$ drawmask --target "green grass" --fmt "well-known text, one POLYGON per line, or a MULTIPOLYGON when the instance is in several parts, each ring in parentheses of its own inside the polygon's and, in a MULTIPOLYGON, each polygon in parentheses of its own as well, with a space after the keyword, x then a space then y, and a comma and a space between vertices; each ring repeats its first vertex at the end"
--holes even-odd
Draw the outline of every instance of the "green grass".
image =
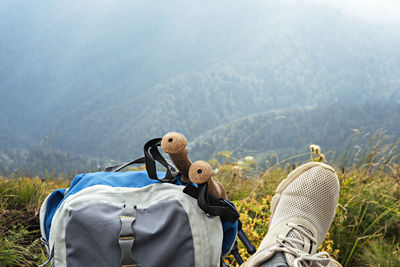
POLYGON ((17 225, 13 225, 9 228, 7 232, 1 235, 0 250, 0 266, 37 266, 37 264, 45 262, 45 252, 41 246, 40 239, 37 238, 40 234, 38 229, 34 230, 28 230, 22 223, 17 225))
POLYGON ((367 243, 364 248, 362 253, 358 257, 358 261, 363 263, 367 266, 400 266, 400 244, 395 241, 390 242, 382 238, 378 238, 380 239, 373 240, 367 243), (373 265, 368 262, 374 263, 373 265))
MULTIPOLYGON (((336 216, 327 237, 319 250, 325 250, 345 266, 400 266, 400 194, 400 166, 397 161, 399 153, 397 147, 393 146, 382 149, 378 146, 374 149, 365 150, 358 153, 363 159, 363 163, 352 155, 353 166, 342 170, 340 164, 337 164, 339 170, 338 175, 341 186, 339 205, 336 216)), ((35 266, 45 261, 45 250, 41 247, 38 214, 41 203, 47 195, 55 189, 68 187, 70 181, 50 179, 11 177, 7 179, 0 177, 0 266, 35 266)), ((276 187, 283 178, 294 168, 286 162, 279 162, 261 169, 250 157, 245 160, 232 160, 229 152, 221 152, 219 160, 211 160, 215 173, 214 177, 226 187, 228 199, 233 200, 240 211, 244 229, 254 244, 258 246, 268 229, 270 202, 276 187)), ((244 258, 248 257, 243 246, 239 243, 244 258)), ((230 256, 226 261, 234 265, 233 260, 230 256)))
POLYGON ((26 178, 12 177, 8 179, 0 178, 0 205, 1 209, 0 216, 0 266, 35 266, 44 262, 46 253, 40 242, 40 231, 38 213, 39 215, 40 205, 48 194, 55 189, 59 187, 66 187, 70 182, 51 180, 42 180, 38 178, 26 178))

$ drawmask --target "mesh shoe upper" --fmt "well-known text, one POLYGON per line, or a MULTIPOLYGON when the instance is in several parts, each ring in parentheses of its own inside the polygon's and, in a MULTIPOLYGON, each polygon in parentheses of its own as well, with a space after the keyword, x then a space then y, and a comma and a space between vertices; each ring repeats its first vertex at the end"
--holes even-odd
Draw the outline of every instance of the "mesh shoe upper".
POLYGON ((270 228, 272 228, 278 223, 284 220, 294 217, 303 218, 312 223, 318 232, 318 236, 315 237, 317 241, 317 247, 321 244, 327 233, 334 217, 338 201, 339 191, 339 182, 334 170, 327 165, 319 165, 309 169, 298 176, 282 191, 278 205, 277 205, 270 222, 270 228))
POLYGON ((278 251, 283 252, 289 266, 321 266, 336 265, 336 262, 329 260, 329 255, 326 253, 316 253, 317 249, 323 241, 334 217, 338 201, 339 191, 339 181, 333 169, 324 163, 312 162, 302 165, 289 174, 287 178, 281 182, 276 191, 271 204, 271 211, 270 226, 267 234, 260 246, 255 255, 249 259, 245 266, 258 266, 267 260, 278 251))

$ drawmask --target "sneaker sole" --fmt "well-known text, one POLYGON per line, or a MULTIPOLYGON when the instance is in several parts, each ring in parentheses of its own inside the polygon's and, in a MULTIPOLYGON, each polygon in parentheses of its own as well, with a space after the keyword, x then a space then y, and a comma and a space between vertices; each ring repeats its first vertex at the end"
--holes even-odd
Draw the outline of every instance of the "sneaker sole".
POLYGON ((330 166, 326 164, 319 162, 310 162, 300 166, 291 172, 289 174, 286 179, 285 179, 281 182, 276 190, 271 202, 271 212, 270 221, 271 221, 275 210, 280 200, 282 192, 297 178, 302 174, 307 171, 314 167, 318 166, 331 171, 335 173, 334 169, 330 166))

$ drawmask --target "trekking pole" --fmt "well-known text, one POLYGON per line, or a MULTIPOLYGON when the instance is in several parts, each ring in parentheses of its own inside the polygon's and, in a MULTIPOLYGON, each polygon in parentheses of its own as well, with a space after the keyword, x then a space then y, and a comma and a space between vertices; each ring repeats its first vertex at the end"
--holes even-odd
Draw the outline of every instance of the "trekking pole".
POLYGON ((164 152, 168 153, 171 159, 174 164, 182 174, 181 180, 186 183, 192 182, 198 184, 208 183, 208 193, 213 196, 217 198, 225 198, 225 191, 223 187, 220 183, 216 182, 211 178, 212 174, 212 168, 207 162, 203 161, 196 161, 193 165, 188 156, 188 150, 186 147, 187 142, 185 137, 181 134, 176 132, 169 132, 162 138, 161 143, 161 147, 164 152))
POLYGON ((250 255, 254 254, 256 252, 256 248, 255 247, 248 238, 244 231, 243 231, 242 227, 242 223, 239 219, 238 221, 239 223, 238 232, 238 236, 241 241, 250 255))
POLYGON ((231 255, 232 254, 239 265, 243 264, 244 262, 244 261, 239 252, 237 245, 237 241, 236 240, 233 248, 231 251, 231 255))
POLYGON ((217 198, 225 198, 225 195, 226 196, 224 187, 219 183, 213 180, 212 177, 212 169, 209 163, 208 163, 204 161, 197 161, 193 163, 192 164, 189 170, 189 177, 192 182, 198 184, 208 183, 208 193, 213 196, 217 198))
POLYGON ((174 164, 182 174, 181 178, 182 182, 186 183, 190 182, 188 174, 190 167, 192 163, 188 157, 188 150, 186 147, 186 138, 182 134, 175 132, 169 132, 162 138, 161 143, 161 147, 164 152, 168 153, 171 159, 174 164))

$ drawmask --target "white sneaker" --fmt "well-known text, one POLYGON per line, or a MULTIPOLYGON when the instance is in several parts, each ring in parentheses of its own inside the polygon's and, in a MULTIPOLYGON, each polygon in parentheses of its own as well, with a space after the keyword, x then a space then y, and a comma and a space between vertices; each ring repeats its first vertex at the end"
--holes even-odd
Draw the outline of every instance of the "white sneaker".
POLYGON ((277 252, 282 252, 286 259, 287 263, 290 267, 307 266, 341 266, 339 263, 329 258, 329 254, 325 252, 315 253, 323 241, 328 231, 333 220, 338 202, 339 190, 339 182, 334 170, 328 165, 317 162, 311 162, 298 167, 290 173, 286 179, 281 182, 277 189, 274 197, 272 198, 270 224, 268 232, 257 251, 243 266, 259 266, 268 260, 277 252))

